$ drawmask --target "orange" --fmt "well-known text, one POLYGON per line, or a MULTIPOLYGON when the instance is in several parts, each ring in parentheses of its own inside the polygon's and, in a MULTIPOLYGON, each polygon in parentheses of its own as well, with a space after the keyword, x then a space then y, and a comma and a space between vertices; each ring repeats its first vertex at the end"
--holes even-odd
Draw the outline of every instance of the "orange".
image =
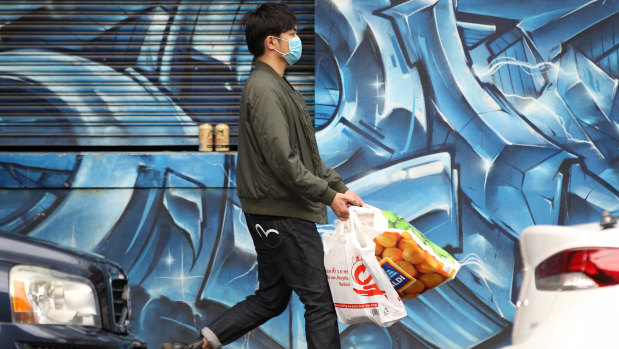
POLYGON ((391 247, 393 248, 386 248, 383 252, 382 257, 385 258, 389 258, 394 262, 402 261, 403 260, 402 256, 402 252, 399 248, 395 248, 391 247))
POLYGON ((401 298, 404 300, 410 300, 415 298, 419 296, 419 294, 417 293, 405 293, 401 295, 401 298))
POLYGON ((412 239, 403 237, 398 243, 397 246, 402 249, 405 249, 406 247, 419 248, 416 242, 412 239))
POLYGON ((396 241, 400 240, 402 237, 399 232, 387 231, 382 234, 386 234, 392 236, 396 239, 396 241))
MULTIPOLYGON (((385 248, 381 245, 377 243, 376 244, 375 251, 375 255, 378 256, 380 256, 382 253, 384 249, 385 248)), ((374 240, 376 240, 375 238, 374 240)))
POLYGON ((425 288, 425 285, 420 281, 418 280, 416 281, 404 290, 405 295, 406 294, 413 293, 417 294, 422 292, 425 288))
POLYGON ((436 260, 429 252, 425 251, 425 256, 424 261, 417 265, 417 267, 418 271, 422 273, 433 273, 437 271, 438 271, 438 264, 436 260))
POLYGON ((410 263, 406 261, 399 261, 395 263, 411 277, 416 277, 418 273, 414 266, 410 263))
POLYGON ((411 244, 407 245, 405 249, 403 249, 403 254, 402 252, 403 259, 410 263, 415 264, 421 263, 425 260, 425 256, 424 251, 415 244, 414 243, 415 248, 411 244))
POLYGON ((399 236, 399 234, 391 232, 384 232, 375 238, 375 242, 376 242, 381 245, 388 248, 396 246, 399 236))
POLYGON ((424 286, 428 288, 432 288, 437 286, 443 282, 443 278, 438 274, 434 273, 431 273, 427 274, 421 274, 418 278, 424 285, 424 286))
POLYGON ((449 274, 443 269, 444 267, 444 263, 439 260, 437 260, 437 272, 444 278, 448 278, 449 276, 449 274))

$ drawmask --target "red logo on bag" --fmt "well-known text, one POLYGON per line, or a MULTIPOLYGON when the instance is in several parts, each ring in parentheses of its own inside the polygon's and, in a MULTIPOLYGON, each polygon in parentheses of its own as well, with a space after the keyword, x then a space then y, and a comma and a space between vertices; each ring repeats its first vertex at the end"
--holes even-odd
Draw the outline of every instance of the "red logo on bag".
POLYGON ((358 285, 362 286, 363 289, 358 289, 353 287, 353 291, 362 296, 368 296, 383 295, 387 298, 386 292, 379 289, 376 283, 372 283, 372 276, 367 272, 367 268, 360 256, 356 256, 351 269, 351 275, 353 279, 358 285), (366 274, 367 276, 366 278, 362 279, 366 274))

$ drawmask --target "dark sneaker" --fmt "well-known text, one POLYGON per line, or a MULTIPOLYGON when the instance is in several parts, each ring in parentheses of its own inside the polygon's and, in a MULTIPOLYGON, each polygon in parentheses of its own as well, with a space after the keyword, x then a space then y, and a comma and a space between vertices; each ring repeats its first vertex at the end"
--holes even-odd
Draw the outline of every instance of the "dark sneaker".
MULTIPOLYGON (((199 338, 188 344, 178 342, 166 343, 162 344, 162 349, 202 349, 203 343, 203 342, 202 338, 199 338)), ((210 348, 211 347, 207 344, 206 348, 210 348)))

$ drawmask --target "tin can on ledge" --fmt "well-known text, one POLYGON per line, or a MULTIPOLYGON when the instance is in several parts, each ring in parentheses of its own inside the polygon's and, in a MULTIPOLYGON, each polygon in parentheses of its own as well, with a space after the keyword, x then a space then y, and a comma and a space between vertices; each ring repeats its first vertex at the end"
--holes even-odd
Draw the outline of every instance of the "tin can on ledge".
POLYGON ((213 151, 213 127, 209 124, 201 124, 199 127, 199 151, 213 151))
POLYGON ((229 151, 229 126, 226 124, 218 124, 215 128, 215 151, 229 151))

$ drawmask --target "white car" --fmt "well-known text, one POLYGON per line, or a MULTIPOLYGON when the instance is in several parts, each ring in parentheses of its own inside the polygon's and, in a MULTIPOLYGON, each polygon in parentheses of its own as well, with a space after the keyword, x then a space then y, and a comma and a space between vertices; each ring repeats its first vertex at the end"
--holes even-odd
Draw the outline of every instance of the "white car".
POLYGON ((587 349, 600 348, 619 348, 619 230, 615 218, 605 212, 600 223, 596 223, 572 226, 559 226, 539 225, 526 228, 520 236, 520 245, 523 261, 523 270, 522 281, 512 335, 512 345, 503 349, 541 348, 545 349, 558 348, 564 349, 569 348, 587 349))

